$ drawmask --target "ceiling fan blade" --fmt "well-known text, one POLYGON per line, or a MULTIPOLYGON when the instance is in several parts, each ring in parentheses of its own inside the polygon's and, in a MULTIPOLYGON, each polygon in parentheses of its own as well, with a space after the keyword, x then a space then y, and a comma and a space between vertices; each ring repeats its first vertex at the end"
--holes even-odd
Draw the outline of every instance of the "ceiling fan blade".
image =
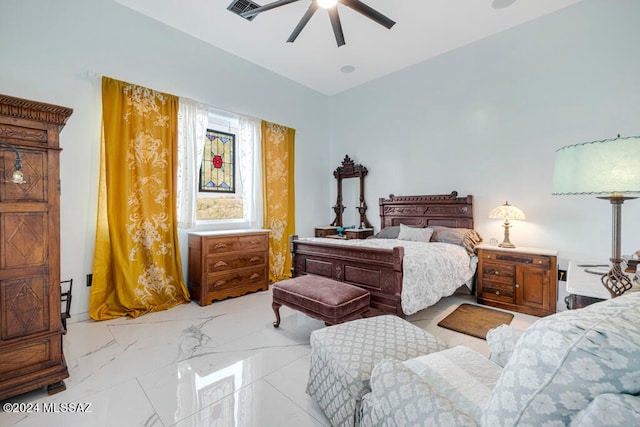
POLYGON ((337 7, 332 8, 328 9, 329 16, 331 22, 338 47, 339 47, 345 44, 345 41, 341 23, 338 12, 337 7))
POLYGON ((315 12, 319 8, 316 2, 312 0, 311 4, 295 28, 289 37, 288 42, 294 42, 300 33, 309 21, 315 12))
POLYGON ((257 8, 244 12, 240 16, 244 18, 249 18, 253 16, 257 15, 262 12, 266 11, 295 2, 300 0, 279 0, 274 2, 273 2, 257 8))
POLYGON ((374 9, 358 0, 341 0, 341 3, 350 8, 389 29, 395 25, 395 21, 392 20, 374 9))

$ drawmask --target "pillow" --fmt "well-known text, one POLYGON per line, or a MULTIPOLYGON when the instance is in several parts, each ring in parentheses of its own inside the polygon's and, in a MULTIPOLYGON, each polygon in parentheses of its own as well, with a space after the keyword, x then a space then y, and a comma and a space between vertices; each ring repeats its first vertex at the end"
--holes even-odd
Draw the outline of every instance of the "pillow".
POLYGON ((441 226, 429 226, 428 228, 433 229, 433 234, 430 241, 448 243, 463 246, 471 256, 476 255, 475 248, 482 240, 482 238, 475 230, 464 228, 453 228, 441 226))
POLYGON ((398 239, 403 240, 410 241, 425 242, 429 242, 433 233, 433 229, 427 228, 415 228, 411 227, 401 224, 398 239))
POLYGON ((376 237, 374 238, 389 239, 397 239, 400 231, 400 227, 398 226, 392 226, 384 228, 374 236, 376 237))
POLYGON ((586 408, 596 396, 606 393, 639 395, 640 391, 640 373, 637 363, 640 358, 640 331, 638 327, 640 316, 640 293, 633 292, 577 310, 564 311, 537 321, 523 333, 511 357, 505 367, 484 411, 482 425, 492 426, 499 425, 568 425, 573 417, 586 408))

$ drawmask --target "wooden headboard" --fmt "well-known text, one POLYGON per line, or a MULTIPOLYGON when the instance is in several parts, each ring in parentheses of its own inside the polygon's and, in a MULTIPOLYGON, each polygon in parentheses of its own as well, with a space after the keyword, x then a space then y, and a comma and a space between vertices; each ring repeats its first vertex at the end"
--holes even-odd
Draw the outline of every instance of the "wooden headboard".
POLYGON ((423 227, 435 225, 457 228, 468 228, 473 229, 473 196, 458 197, 458 192, 454 191, 448 195, 390 196, 386 199, 379 198, 381 228, 403 224, 411 226, 419 226, 423 227))

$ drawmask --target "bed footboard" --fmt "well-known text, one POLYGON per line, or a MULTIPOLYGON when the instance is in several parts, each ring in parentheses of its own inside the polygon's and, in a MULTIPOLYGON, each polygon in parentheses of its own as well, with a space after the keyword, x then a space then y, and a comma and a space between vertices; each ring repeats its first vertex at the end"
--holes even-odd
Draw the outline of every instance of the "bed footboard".
POLYGON ((297 235, 292 235, 290 239, 290 248, 292 259, 292 277, 308 274, 315 274, 358 286, 370 292, 371 296, 371 306, 374 311, 405 317, 401 304, 404 248, 382 249, 359 247, 348 247, 336 244, 314 242, 299 240, 297 235))

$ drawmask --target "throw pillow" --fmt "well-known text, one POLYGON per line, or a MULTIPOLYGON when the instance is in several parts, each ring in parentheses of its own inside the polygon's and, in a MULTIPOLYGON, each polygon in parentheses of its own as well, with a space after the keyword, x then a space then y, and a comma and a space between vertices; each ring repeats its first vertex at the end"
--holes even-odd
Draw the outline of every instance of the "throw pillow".
POLYGON ((414 228, 401 224, 398 239, 403 240, 410 241, 425 242, 429 242, 432 236, 433 230, 429 228, 414 228))
POLYGON ((392 226, 384 228, 374 236, 376 237, 374 238, 389 239, 397 239, 400 231, 400 227, 398 226, 392 226))

